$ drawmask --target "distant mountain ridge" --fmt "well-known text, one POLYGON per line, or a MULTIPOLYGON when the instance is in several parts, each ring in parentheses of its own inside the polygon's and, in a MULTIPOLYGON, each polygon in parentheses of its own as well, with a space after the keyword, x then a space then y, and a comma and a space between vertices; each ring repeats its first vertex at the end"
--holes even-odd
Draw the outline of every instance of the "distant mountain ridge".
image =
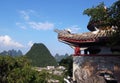
POLYGON ((61 55, 57 54, 54 56, 57 62, 59 62, 63 59, 66 59, 69 55, 66 53, 65 55, 61 55))
POLYGON ((0 55, 7 55, 14 56, 18 56, 23 55, 22 51, 20 50, 16 51, 18 50, 11 49, 13 50, 4 51, 0 53, 0 55))
POLYGON ((41 67, 52 66, 56 66, 57 64, 57 63, 54 57, 53 57, 48 49, 44 44, 40 43, 34 43, 30 50, 26 53, 26 57, 32 61, 32 65, 35 66, 41 67))

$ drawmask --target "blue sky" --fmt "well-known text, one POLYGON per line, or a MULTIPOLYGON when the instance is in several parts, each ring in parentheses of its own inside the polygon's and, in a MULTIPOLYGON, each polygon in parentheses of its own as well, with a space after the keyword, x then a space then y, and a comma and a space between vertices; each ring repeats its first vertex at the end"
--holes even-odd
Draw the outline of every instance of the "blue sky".
POLYGON ((54 29, 59 29, 63 30, 64 29, 68 29, 68 28, 72 30, 72 32, 77 33, 81 33, 86 32, 88 31, 86 27, 89 20, 89 17, 85 15, 83 15, 83 11, 88 8, 90 8, 97 5, 101 2, 104 2, 107 7, 109 7, 114 2, 118 0, 115 0, 71 0, 0 0, 0 45, 0 52, 4 50, 16 49, 16 50, 20 49, 24 54, 29 50, 33 43, 44 43, 50 51, 54 56, 56 53, 62 54, 61 55, 66 53, 73 54, 74 52, 72 48, 65 44, 58 41, 57 37, 57 33, 54 32, 54 29))

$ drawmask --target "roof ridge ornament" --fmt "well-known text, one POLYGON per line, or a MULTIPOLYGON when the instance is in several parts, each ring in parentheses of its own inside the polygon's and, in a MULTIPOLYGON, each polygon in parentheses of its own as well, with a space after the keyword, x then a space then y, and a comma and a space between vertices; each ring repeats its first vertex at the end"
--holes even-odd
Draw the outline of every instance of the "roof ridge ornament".
POLYGON ((72 32, 72 30, 68 28, 69 29, 64 29, 70 33, 72 32))
POLYGON ((95 26, 95 31, 91 32, 94 34, 97 34, 100 30, 96 27, 95 26))
POLYGON ((99 30, 96 26, 95 29, 95 31, 98 31, 99 30))

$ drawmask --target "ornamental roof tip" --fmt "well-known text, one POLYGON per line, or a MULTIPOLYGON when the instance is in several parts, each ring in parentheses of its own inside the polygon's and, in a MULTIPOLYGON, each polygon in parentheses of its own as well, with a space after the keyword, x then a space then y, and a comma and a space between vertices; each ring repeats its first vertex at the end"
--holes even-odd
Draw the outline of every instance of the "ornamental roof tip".
POLYGON ((55 32, 59 34, 70 34, 71 33, 70 29, 65 30, 67 29, 64 30, 54 29, 55 32))
POLYGON ((58 34, 63 32, 63 30, 55 29, 54 28, 54 32, 58 33, 58 34))
POLYGON ((58 29, 54 29, 54 32, 59 33, 59 30, 58 29))

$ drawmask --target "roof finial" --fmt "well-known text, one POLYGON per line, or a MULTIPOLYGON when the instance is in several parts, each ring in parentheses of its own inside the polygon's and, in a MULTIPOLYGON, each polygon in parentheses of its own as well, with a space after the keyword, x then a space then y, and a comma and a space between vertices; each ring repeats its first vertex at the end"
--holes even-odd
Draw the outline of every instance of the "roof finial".
POLYGON ((69 33, 71 33, 71 30, 69 28, 64 31, 67 31, 69 33))
POLYGON ((100 30, 96 27, 95 26, 95 31, 99 31, 100 30))
POLYGON ((97 34, 99 31, 100 30, 96 27, 95 26, 95 31, 91 32, 94 34, 97 34))

